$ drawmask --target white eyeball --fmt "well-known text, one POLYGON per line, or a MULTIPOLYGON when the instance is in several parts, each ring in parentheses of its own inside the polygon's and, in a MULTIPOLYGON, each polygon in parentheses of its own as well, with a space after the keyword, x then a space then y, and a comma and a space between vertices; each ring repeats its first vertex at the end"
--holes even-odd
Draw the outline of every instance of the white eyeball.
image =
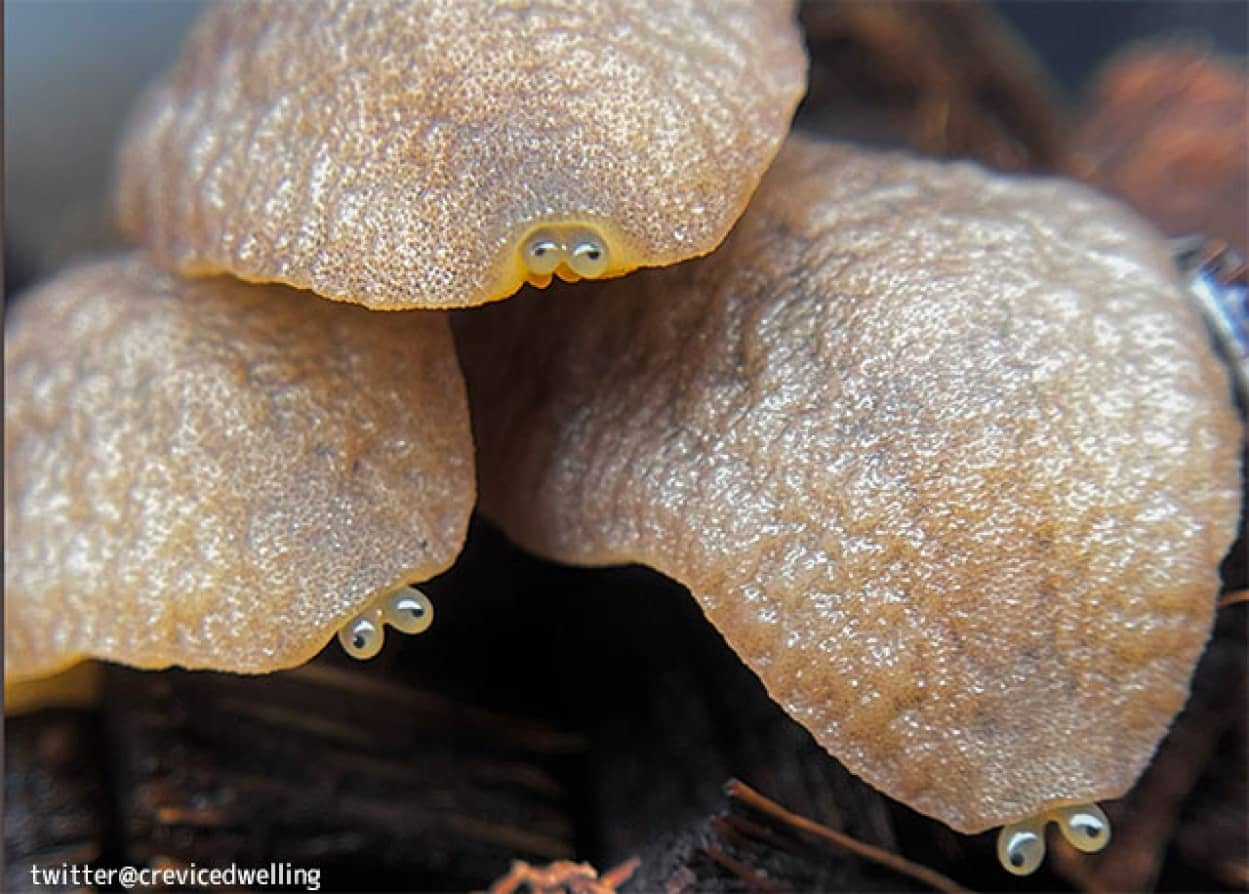
POLYGON ((523 261, 530 272, 539 275, 550 275, 565 260, 565 254, 563 246, 554 233, 548 230, 539 230, 530 237, 523 249, 523 261))
POLYGON ((1110 839, 1110 823, 1103 811, 1096 804, 1086 804, 1060 808, 1052 811, 1051 818, 1058 824, 1061 834, 1072 846, 1085 853, 1095 853, 1105 848, 1110 839))
POLYGON ((425 594, 413 587, 408 587, 393 594, 386 599, 383 608, 383 618, 388 625, 406 634, 420 634, 431 626, 433 619, 433 605, 425 594))
POLYGON ((592 232, 579 232, 570 239, 571 248, 568 255, 568 264, 573 271, 583 278, 596 278, 606 271, 609 261, 609 253, 602 239, 592 232))
POLYGON ((384 638, 382 626, 371 618, 362 615, 355 618, 339 631, 338 638, 342 647, 347 654, 359 660, 368 660, 377 655, 382 649, 384 638))
POLYGON ((999 861, 1006 870, 1017 876, 1024 876, 1033 873, 1043 862, 1046 851, 1044 836, 1044 822, 1034 819, 1003 827, 998 837, 997 850, 999 861))

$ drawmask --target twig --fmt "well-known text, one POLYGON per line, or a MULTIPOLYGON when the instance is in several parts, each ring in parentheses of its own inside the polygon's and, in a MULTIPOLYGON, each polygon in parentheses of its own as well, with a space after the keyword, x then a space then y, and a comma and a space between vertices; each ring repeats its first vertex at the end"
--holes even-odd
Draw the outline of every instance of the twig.
POLYGON ((970 894, 970 891, 942 874, 906 859, 899 855, 860 841, 850 836, 793 813, 762 795, 739 780, 733 779, 726 784, 725 789, 727 795, 782 823, 838 845, 849 851, 930 886, 944 894, 970 894))
POLYGON ((1220 598, 1216 604, 1218 608, 1224 608, 1236 604, 1249 602, 1249 589, 1243 589, 1241 590, 1233 591, 1220 598))
POLYGON ((602 874, 599 879, 600 884, 614 891, 631 878, 642 862, 639 857, 633 857, 602 874))
POLYGON ((764 894, 779 894, 783 889, 778 885, 742 862, 735 859, 717 848, 706 848, 702 851, 709 859, 731 872, 751 888, 764 894))

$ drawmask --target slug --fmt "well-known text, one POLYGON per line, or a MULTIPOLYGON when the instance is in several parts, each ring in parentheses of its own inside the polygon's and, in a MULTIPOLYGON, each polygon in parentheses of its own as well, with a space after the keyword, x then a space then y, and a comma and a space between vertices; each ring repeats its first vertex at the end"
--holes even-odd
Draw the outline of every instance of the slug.
POLYGON ((205 12, 175 69, 148 93, 130 122, 120 155, 117 200, 122 229, 149 251, 80 266, 39 287, 14 309, 6 335, 5 688, 39 680, 91 656, 153 669, 171 665, 259 673, 303 663, 334 637, 356 659, 377 655, 388 630, 417 635, 432 623, 433 604, 415 587, 455 561, 475 497, 473 439, 447 315, 367 311, 488 305, 531 285, 552 293, 456 316, 472 403, 483 510, 524 548, 572 564, 645 563, 683 582, 777 702, 850 769, 897 799, 968 834, 999 826, 999 860, 1016 875, 1041 865, 1048 823, 1085 852, 1105 847, 1112 830, 1096 803, 1130 788, 1182 704, 1211 622, 1217 570, 1237 522, 1240 430, 1221 369, 1158 237, 1127 210, 1079 186, 793 139, 780 149, 805 84, 806 62, 791 3, 748 0, 572 0, 562 3, 340 0, 334 3, 225 2, 205 12))
POLYGON ((805 88, 806 60, 791 3, 750 0, 580 0, 557 4, 447 0, 342 0, 333 3, 232 2, 211 6, 193 31, 175 70, 148 94, 130 123, 120 154, 118 204, 122 229, 183 275, 229 273, 248 280, 280 282, 376 309, 463 307, 506 298, 526 283, 614 277, 639 267, 670 264, 712 251, 735 223, 781 143, 805 88))
POLYGON ((945 164, 792 138, 726 244, 712 256, 672 268, 457 315, 456 332, 475 422, 481 509, 521 546, 557 561, 587 565, 641 562, 682 582, 777 702, 848 768, 892 797, 967 834, 1002 825, 1002 863, 1014 872, 1032 871, 1044 856, 1044 826, 1053 820, 1083 850, 1103 847, 1111 831, 1094 803, 1130 789, 1180 707, 1211 625, 1220 561, 1233 537, 1239 509, 1239 422, 1201 320, 1180 289, 1166 244, 1129 210, 1073 182, 996 176, 970 164, 945 164))
POLYGON ((359 658, 377 653, 386 627, 408 633, 423 631, 432 617, 428 601, 409 587, 447 569, 461 549, 475 497, 473 454, 466 397, 445 314, 383 315, 309 298, 287 287, 250 285, 228 278, 185 281, 160 270, 139 253, 73 267, 20 299, 10 313, 5 335, 5 685, 54 673, 88 656, 154 669, 171 665, 259 673, 301 664, 344 627, 343 646, 359 658))

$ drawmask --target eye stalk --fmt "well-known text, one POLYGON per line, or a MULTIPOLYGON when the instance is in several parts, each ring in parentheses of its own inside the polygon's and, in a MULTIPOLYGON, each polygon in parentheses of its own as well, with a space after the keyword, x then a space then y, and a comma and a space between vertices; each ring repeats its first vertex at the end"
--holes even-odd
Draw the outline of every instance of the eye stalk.
POLYGON ((337 632, 339 641, 346 654, 359 660, 368 660, 380 653, 384 643, 384 628, 388 625, 399 632, 411 635, 422 633, 431 626, 433 619, 433 605, 426 595, 414 587, 408 586, 377 598, 337 632))
POLYGON ((371 618, 361 614, 339 631, 338 636, 341 645, 348 655, 359 660, 367 660, 376 656, 381 650, 384 640, 382 627, 371 618))
POLYGON ((999 835, 997 849, 999 860, 1002 866, 1014 875, 1023 876, 1033 873, 1043 862, 1046 851, 1044 835, 1045 821, 1039 817, 1004 827, 999 835))
POLYGON ((433 621, 433 606, 427 596, 413 587, 408 587, 388 597, 383 607, 383 618, 388 625, 403 633, 411 635, 422 633, 430 627, 433 621))
POLYGON ((569 282, 600 277, 608 270, 612 258, 605 239, 595 229, 586 227, 553 226, 542 228, 532 233, 523 243, 521 257, 531 283, 540 287, 548 284, 553 274, 569 282))
POLYGON ((1050 817, 1056 822, 1063 837, 1075 848, 1086 853, 1094 853, 1103 849, 1108 844, 1110 836, 1110 823, 1104 812, 1095 803, 1061 808, 1051 812, 1050 817))
POLYGON ((1003 827, 998 836, 997 851, 1000 863, 1007 871, 1019 876, 1029 875, 1037 869, 1043 861, 1046 853, 1045 828, 1050 821, 1056 823, 1067 842, 1084 853, 1095 853, 1105 848, 1110 839, 1110 821, 1095 803, 1060 807, 1045 811, 1038 815, 1003 827))
POLYGON ((607 269, 609 258, 607 249, 602 239, 592 232, 583 231, 576 234, 568 258, 568 263, 574 272, 584 278, 597 278, 607 269))
POLYGON ((524 249, 524 259, 526 267, 533 273, 542 276, 552 274, 565 259, 564 248, 557 235, 546 229, 534 233, 527 242, 524 249))

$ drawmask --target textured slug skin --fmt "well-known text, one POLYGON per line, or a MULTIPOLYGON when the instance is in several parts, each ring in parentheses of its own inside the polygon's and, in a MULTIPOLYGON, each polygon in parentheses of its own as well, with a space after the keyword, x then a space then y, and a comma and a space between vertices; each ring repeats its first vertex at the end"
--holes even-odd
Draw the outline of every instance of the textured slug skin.
POLYGON ((455 325, 473 407, 482 509, 523 546, 560 561, 589 564, 643 562, 687 584, 711 620, 784 708, 854 772, 909 805, 967 833, 1023 818, 1051 805, 1116 797, 1132 786, 1182 702, 1211 622, 1218 563, 1232 539, 1238 508, 1238 432, 1226 376, 1208 347, 1203 325, 1175 284, 1166 248, 1134 215, 1084 187, 1055 180, 1006 179, 970 166, 921 161, 793 140, 781 154, 737 228, 717 254, 679 267, 464 313, 455 325))
POLYGON ((377 309, 468 306, 508 297, 525 281, 519 251, 526 236, 541 223, 587 224, 605 239, 612 259, 606 276, 681 260, 713 250, 741 213, 789 128, 792 113, 805 88, 806 59, 789 0, 573 0, 556 4, 483 0, 366 0, 254 3, 232 0, 211 8, 194 30, 176 69, 145 98, 130 126, 120 157, 119 210, 123 228, 184 274, 227 272, 255 281, 278 281, 377 309))
POLYGON ((153 669, 170 665, 262 673, 309 659, 351 615, 379 591, 426 579, 450 565, 462 545, 474 497, 472 447, 464 389, 445 316, 419 312, 394 316, 318 301, 281 286, 254 286, 224 278, 187 282, 159 271, 139 254, 76 267, 29 293, 11 310, 5 333, 5 672, 7 682, 51 673, 87 655, 153 669))

